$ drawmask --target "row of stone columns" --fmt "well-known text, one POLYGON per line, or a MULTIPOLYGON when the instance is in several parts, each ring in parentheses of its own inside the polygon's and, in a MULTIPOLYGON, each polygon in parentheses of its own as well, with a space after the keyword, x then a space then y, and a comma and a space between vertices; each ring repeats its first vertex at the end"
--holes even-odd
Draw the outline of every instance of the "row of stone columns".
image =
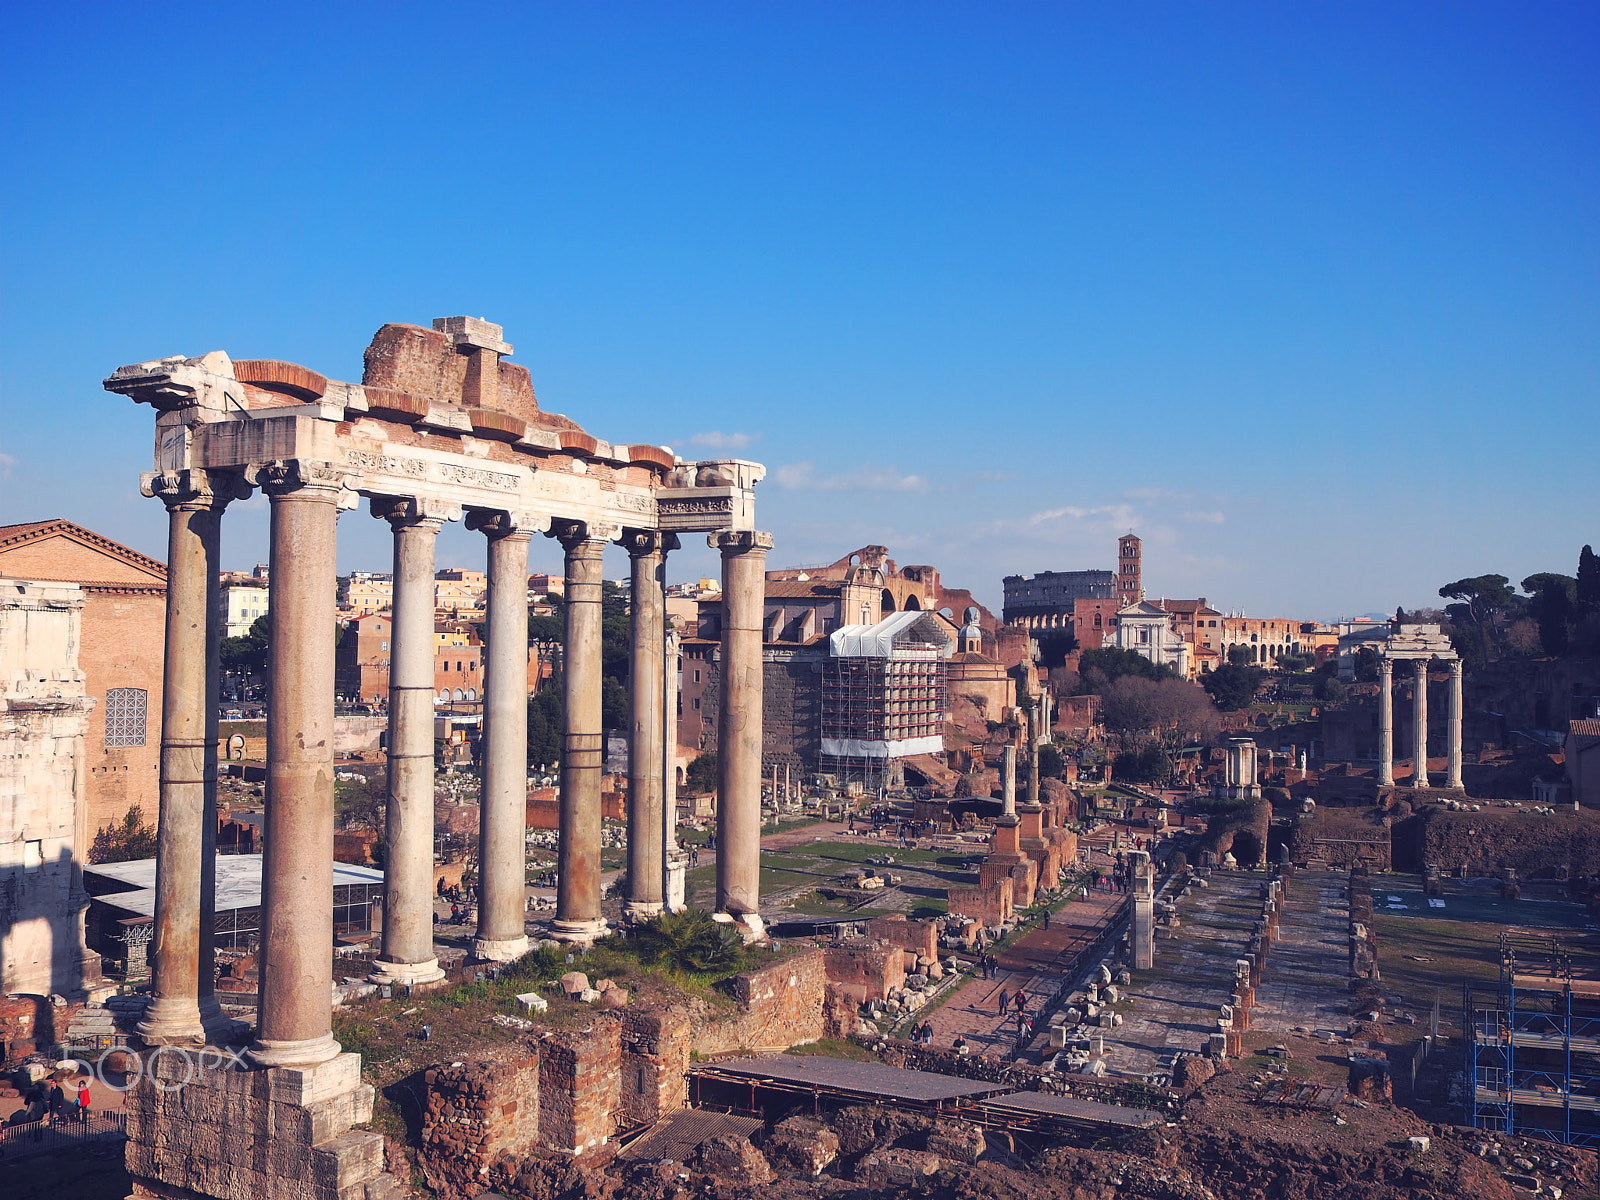
MULTIPOLYGON (((331 1032, 335 573, 337 516, 353 495, 329 464, 292 460, 265 467, 257 481, 271 499, 269 701, 258 1025, 251 1055, 261 1065, 311 1065, 340 1052, 331 1032)), ((153 1001, 139 1030, 150 1044, 221 1042, 233 1033, 212 995, 219 620, 216 616, 221 512, 250 489, 236 476, 184 470, 152 476, 145 488, 169 507, 169 565, 153 1001)), ((442 977, 433 949, 433 581, 436 532, 461 509, 405 498, 374 498, 371 510, 394 530, 394 575, 384 927, 375 980, 420 985, 442 977)), ((467 525, 484 533, 489 547, 477 957, 505 962, 524 954, 527 673, 527 556, 535 522, 507 511, 472 510, 467 525)), ((606 929, 600 910, 601 770, 601 562, 605 543, 620 531, 560 520, 549 531, 565 550, 566 610, 558 903, 554 931, 559 939, 587 943, 606 929)), ((762 677, 760 624, 768 534, 729 532, 708 539, 723 554, 724 606, 717 908, 758 929, 762 677)), ((677 673, 666 669, 663 560, 677 538, 652 531, 627 531, 633 578, 630 798, 630 914, 647 917, 672 898, 673 805, 672 730, 677 673)))
MULTIPOLYGON (((1459 658, 1449 659, 1449 690, 1447 696, 1447 775, 1445 788, 1462 789, 1462 664, 1459 658)), ((1422 789, 1429 786, 1427 763, 1427 730, 1428 726, 1427 683, 1429 659, 1414 659, 1413 728, 1413 754, 1414 768, 1411 786, 1422 789)), ((1393 786, 1393 707, 1392 692, 1393 660, 1387 657, 1379 657, 1379 675, 1378 783, 1380 787, 1393 786)))

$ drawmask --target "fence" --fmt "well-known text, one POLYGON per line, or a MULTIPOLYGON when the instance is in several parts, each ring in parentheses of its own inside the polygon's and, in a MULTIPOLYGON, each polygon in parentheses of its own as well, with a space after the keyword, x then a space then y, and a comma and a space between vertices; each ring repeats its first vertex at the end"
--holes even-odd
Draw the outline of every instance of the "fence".
POLYGON ((45 1120, 0 1126, 0 1160, 8 1163, 27 1156, 77 1149, 90 1145, 115 1143, 125 1141, 125 1114, 118 1112, 94 1112, 87 1121, 76 1120, 76 1110, 69 1110, 69 1115, 56 1123, 45 1120))

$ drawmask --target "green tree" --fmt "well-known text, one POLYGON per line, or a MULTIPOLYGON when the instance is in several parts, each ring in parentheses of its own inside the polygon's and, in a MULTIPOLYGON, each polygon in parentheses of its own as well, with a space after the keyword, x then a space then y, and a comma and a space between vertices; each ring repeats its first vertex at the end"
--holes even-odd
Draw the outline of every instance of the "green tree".
POLYGON ((220 666, 227 674, 251 675, 265 674, 267 657, 270 641, 270 616, 264 615, 255 620, 246 635, 222 639, 219 645, 220 666))
POLYGON ((1039 748, 1038 756, 1039 770, 1041 779, 1048 778, 1061 778, 1064 760, 1060 752, 1054 745, 1046 744, 1039 748))
POLYGON ((717 785, 718 758, 716 752, 708 751, 700 754, 690 762, 686 772, 686 785, 690 793, 706 793, 714 791, 717 785))
POLYGON ((1250 647, 1243 645, 1234 645, 1227 650, 1227 661, 1228 665, 1243 667, 1249 667, 1257 660, 1250 647))
POLYGON ((1600 557, 1596 556, 1588 544, 1581 549, 1575 585, 1575 600, 1579 615, 1587 615, 1600 609, 1600 557))
POLYGON ((1135 750, 1120 752, 1114 760, 1113 778, 1136 783, 1156 783, 1166 778, 1171 771, 1171 761, 1166 752, 1157 744, 1152 743, 1135 750))
POLYGON ((99 864, 129 861, 155 857, 157 845, 157 834, 155 829, 145 824, 140 805, 132 805, 120 823, 101 827, 94 837, 89 854, 90 863, 99 864))
POLYGON ((1111 647, 1083 651, 1079 661, 1080 691, 1084 694, 1097 694, 1109 682, 1128 675, 1154 680, 1170 677, 1176 674, 1172 667, 1156 665, 1133 650, 1111 647))
POLYGON ((564 707, 561 676, 556 674, 542 685, 529 699, 528 716, 528 762, 537 767, 559 763, 564 707))
POLYGON ((1231 662, 1204 676, 1203 685, 1218 706, 1225 711, 1235 711, 1252 703, 1264 675, 1262 668, 1237 664, 1231 662))
POLYGON ((1312 687, 1312 695, 1319 703, 1332 707, 1339 707, 1348 700, 1349 688, 1338 678, 1336 673, 1318 673, 1312 687))
POLYGON ((1529 609, 1538 626, 1540 643, 1546 654, 1557 657, 1568 653, 1571 646, 1577 584, 1574 578, 1552 573, 1537 573, 1523 580, 1520 587, 1532 597, 1529 609))
POLYGON ((1446 611, 1453 623, 1460 623, 1476 629, 1484 661, 1491 659, 1490 629, 1495 617, 1515 608, 1519 599, 1504 575, 1487 574, 1481 576, 1464 578, 1439 588, 1439 596, 1459 602, 1447 606, 1446 611))

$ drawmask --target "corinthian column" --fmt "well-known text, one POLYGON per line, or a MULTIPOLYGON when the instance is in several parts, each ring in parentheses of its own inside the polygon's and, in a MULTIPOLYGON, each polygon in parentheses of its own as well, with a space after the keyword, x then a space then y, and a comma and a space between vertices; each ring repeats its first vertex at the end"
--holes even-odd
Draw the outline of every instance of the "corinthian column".
POLYGON ((382 946, 370 979, 379 984, 428 984, 444 977, 433 950, 433 905, 434 745, 433 727, 434 595, 435 544, 443 520, 424 514, 420 501, 408 498, 373 498, 371 514, 390 523, 393 533, 393 596, 391 633, 382 946))
POLYGON ((267 752, 267 810, 264 841, 259 1020, 250 1056, 262 1066, 310 1066, 335 1057, 340 1049, 331 1032, 333 929, 333 779, 336 571, 336 529, 342 479, 329 464, 290 459, 264 468, 259 482, 271 499, 267 752))
POLYGON ((722 553, 723 594, 718 741, 718 798, 717 911, 743 923, 752 935, 760 936, 762 929, 759 913, 759 865, 761 822, 761 767, 764 682, 762 648, 765 557, 772 544, 771 534, 748 531, 726 531, 708 536, 708 544, 722 553))
POLYGON ((628 864, 629 898, 626 911, 631 920, 642 920, 661 912, 664 900, 662 804, 664 795, 664 593, 666 552, 678 545, 675 535, 646 530, 629 530, 622 538, 631 558, 631 636, 629 691, 630 715, 628 811, 628 864))
POLYGON ((1449 660, 1449 688, 1447 706, 1447 771, 1446 788, 1459 790, 1463 788, 1462 771, 1462 663, 1458 657, 1449 660))
POLYGON ((1414 712, 1414 770, 1412 786, 1419 789, 1428 787, 1427 748, 1427 685, 1428 663, 1426 659, 1417 659, 1415 669, 1414 712))
POLYGON ((1392 660, 1385 656, 1379 659, 1378 730, 1379 753, 1378 776, 1378 786, 1383 787, 1393 786, 1393 737, 1392 660))
POLYGON ((564 724, 562 742, 559 820, 557 911, 551 935, 558 940, 587 945, 604 934, 607 925, 601 916, 601 777, 604 756, 601 696, 602 672, 602 556, 607 537, 584 522, 559 522, 549 535, 558 538, 565 552, 564 724))
POLYGON ((228 1033, 233 1023, 224 1018, 213 996, 211 931, 214 918, 216 661, 213 652, 217 634, 216 597, 221 513, 231 498, 249 490, 235 477, 193 469, 149 475, 141 482, 144 493, 161 499, 170 514, 160 762, 153 998, 137 1030, 146 1044, 204 1044, 228 1033))
POLYGON ((484 733, 486 738, 480 819, 478 928, 472 951, 479 960, 512 961, 527 953, 530 944, 525 933, 528 677, 527 557, 531 531, 507 513, 475 511, 468 516, 468 527, 481 529, 488 537, 487 654, 484 687, 484 733))

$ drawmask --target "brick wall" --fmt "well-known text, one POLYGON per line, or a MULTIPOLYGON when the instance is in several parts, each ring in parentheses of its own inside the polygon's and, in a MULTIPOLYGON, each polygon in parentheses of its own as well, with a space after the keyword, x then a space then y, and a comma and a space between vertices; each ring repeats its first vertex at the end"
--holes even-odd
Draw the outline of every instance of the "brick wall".
POLYGON ((886 1000, 890 989, 904 986, 906 951, 897 944, 865 938, 858 941, 825 948, 823 952, 827 978, 839 992, 852 998, 858 1005, 870 999, 886 1000))
POLYGON ((687 1102, 686 1072, 693 1038, 690 1020, 682 1012, 630 1006, 619 1011, 621 1034, 620 1092, 623 1125, 634 1127, 652 1123, 671 1111, 684 1107, 687 1102))
POLYGON ((425 1073, 426 1092, 421 1129, 421 1147, 425 1153, 455 1159, 471 1157, 487 1161, 499 1153, 524 1154, 536 1148, 540 1122, 540 1069, 536 1052, 510 1062, 481 1062, 433 1068, 425 1073))
POLYGON ((794 956, 770 967, 737 976, 733 982, 738 1011, 729 1017, 705 1022, 694 1030, 693 1049, 702 1054, 722 1054, 742 1050, 780 1050, 824 1036, 824 1012, 829 974, 823 949, 794 956))
POLYGON ((555 1033, 541 1042, 539 1065, 539 1142, 551 1149, 575 1154, 604 1143, 615 1132, 617 1115, 621 1107, 622 1021, 604 1015, 588 1031, 555 1033))
POLYGON ((79 658, 89 696, 95 701, 85 738, 89 833, 120 820, 132 805, 140 806, 146 825, 155 827, 159 805, 159 759, 165 626, 165 597, 161 594, 112 594, 90 592, 85 596, 79 658), (142 746, 107 747, 105 734, 106 694, 110 688, 135 688, 146 692, 145 738, 142 746))
POLYGON ((865 933, 868 938, 887 942, 920 957, 937 958, 938 923, 930 920, 912 921, 899 913, 871 920, 867 924, 865 933))

